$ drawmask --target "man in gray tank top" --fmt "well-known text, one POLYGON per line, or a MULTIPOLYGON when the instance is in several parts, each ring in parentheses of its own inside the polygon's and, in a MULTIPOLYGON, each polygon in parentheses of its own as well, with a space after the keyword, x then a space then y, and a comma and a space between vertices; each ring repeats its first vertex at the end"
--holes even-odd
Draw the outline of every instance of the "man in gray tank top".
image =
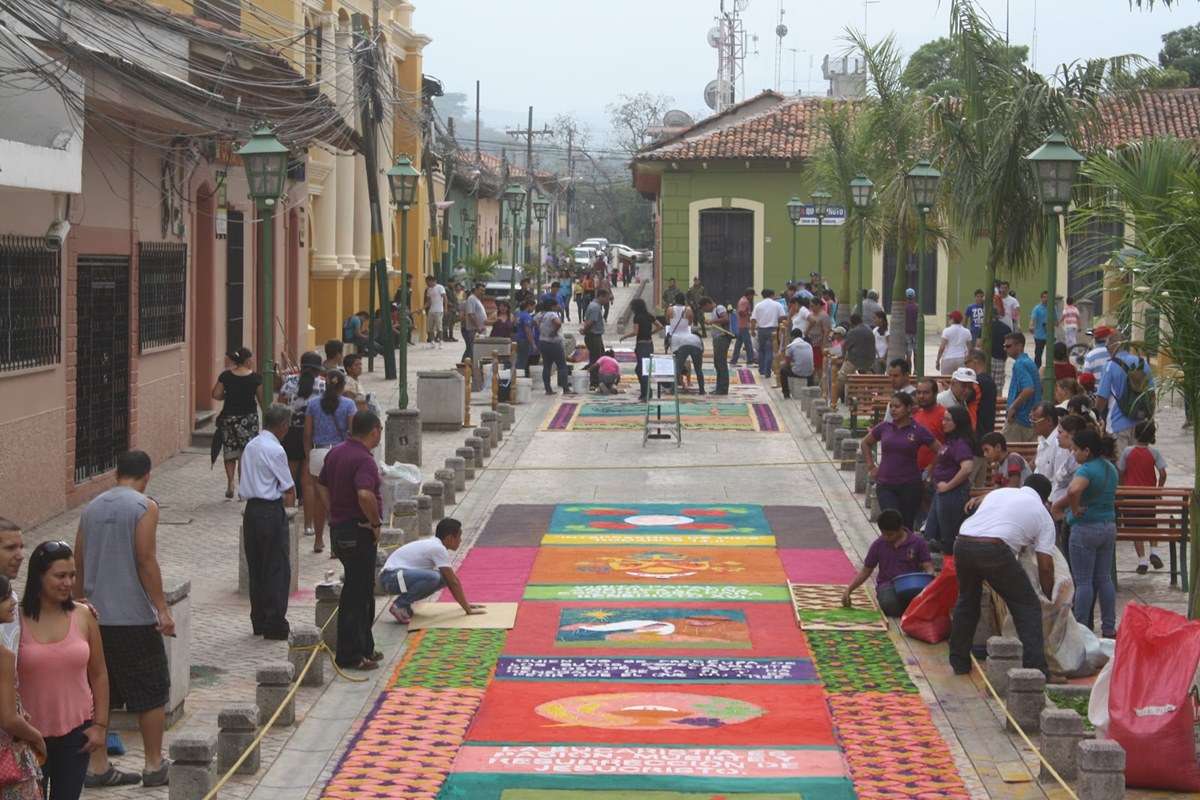
POLYGON ((163 636, 174 636, 175 625, 166 602, 156 551, 157 504, 144 494, 150 477, 151 461, 146 453, 134 450, 120 455, 117 465, 116 486, 95 498, 84 510, 75 541, 76 595, 89 601, 98 613, 110 686, 110 706, 136 713, 145 749, 145 764, 141 775, 113 768, 103 747, 91 754, 85 786, 98 787, 139 783, 148 786, 166 785, 169 762, 161 754, 170 681, 163 636))

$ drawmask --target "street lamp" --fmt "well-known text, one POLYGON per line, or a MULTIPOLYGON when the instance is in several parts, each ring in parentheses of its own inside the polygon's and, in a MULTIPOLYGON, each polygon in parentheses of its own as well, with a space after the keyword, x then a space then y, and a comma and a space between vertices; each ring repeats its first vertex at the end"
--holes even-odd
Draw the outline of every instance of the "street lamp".
POLYGON ((255 202, 262 224, 259 238, 260 258, 261 309, 260 330, 263 353, 260 354, 263 374, 263 396, 268 405, 274 396, 274 286, 273 253, 274 213, 276 201, 282 196, 287 173, 289 150, 274 135, 270 126, 263 124, 254 130, 249 141, 237 151, 243 162, 249 186, 249 195, 255 202))
POLYGON ((534 214, 538 224, 536 275, 536 294, 541 295, 542 248, 543 238, 543 228, 551 202, 539 193, 533 201, 534 214))
POLYGON ((926 221, 926 215, 935 206, 941 174, 927 159, 922 159, 906 176, 906 183, 919 214, 919 224, 918 241, 919 248, 918 263, 918 305, 915 358, 916 373, 919 378, 924 376, 924 357, 925 315, 922 306, 925 299, 926 221))
POLYGON ((817 272, 823 276, 823 221, 828 214, 828 204, 832 197, 830 193, 823 190, 817 190, 812 193, 810 197, 814 208, 814 215, 817 219, 818 225, 818 267, 817 272))
POLYGON ((797 196, 793 196, 787 204, 787 211, 793 227, 792 244, 792 282, 793 284, 797 281, 796 242, 796 232, 803 218, 805 209, 803 201, 797 196))
MULTIPOLYGON (((410 208, 415 203, 420 173, 413 167, 411 159, 406 155, 401 155, 387 174, 391 196, 394 204, 401 210, 401 263, 402 281, 398 314, 400 328, 398 349, 398 409, 408 409, 407 374, 408 312, 410 278, 407 265, 408 245, 407 218, 410 208)), ((381 321, 385 326, 385 333, 390 331, 390 317, 382 312, 387 301, 385 297, 381 299, 381 321)))
POLYGON ((515 298, 516 284, 515 275, 518 261, 517 250, 518 220, 524 205, 526 190, 518 184, 514 183, 508 186, 504 192, 503 197, 508 204, 512 220, 512 245, 513 253, 512 264, 510 268, 510 291, 509 296, 510 306, 515 298))
POLYGON ((859 215, 858 270, 858 288, 860 295, 865 290, 864 277, 864 255, 865 221, 867 212, 873 201, 875 184, 863 174, 859 174, 851 180, 849 185, 852 202, 859 215))
POLYGON ((1047 240, 1047 303, 1045 361, 1043 376, 1043 397, 1052 397, 1055 384, 1053 353, 1055 343, 1057 275, 1057 264, 1060 218, 1070 204, 1073 186, 1079 169, 1085 157, 1071 147, 1062 132, 1051 132, 1040 147, 1025 157, 1034 167, 1038 188, 1038 193, 1047 214, 1051 216, 1047 240))

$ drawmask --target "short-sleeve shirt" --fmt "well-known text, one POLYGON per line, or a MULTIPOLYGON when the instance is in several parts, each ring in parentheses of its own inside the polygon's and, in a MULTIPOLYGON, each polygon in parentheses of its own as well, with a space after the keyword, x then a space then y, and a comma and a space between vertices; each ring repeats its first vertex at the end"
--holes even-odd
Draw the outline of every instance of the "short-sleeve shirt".
POLYGON ((943 355, 943 359, 965 359, 967 355, 973 339, 971 332, 960 324, 954 324, 945 328, 942 333, 942 338, 947 342, 943 355))
POLYGON ((974 513, 963 522, 959 532, 960 536, 1002 539, 1015 554, 1028 545, 1038 553, 1053 556, 1056 546, 1056 531, 1053 519, 1042 501, 1041 497, 1032 487, 996 489, 986 495, 974 513))
POLYGON ((371 452, 358 439, 350 439, 331 450, 325 460, 318 478, 319 483, 330 491, 330 523, 335 524, 365 520, 357 494, 360 489, 372 490, 382 513, 381 480, 378 466, 371 452))
POLYGON ((547 311, 542 314, 539 326, 539 341, 547 343, 563 343, 563 338, 561 328, 561 319, 557 312, 547 311), (555 325, 556 322, 560 324, 555 325))
POLYGON ((451 555, 440 539, 435 536, 416 540, 396 549, 388 558, 383 569, 387 571, 413 569, 436 571, 451 566, 451 555))
POLYGON ((1004 315, 1007 323, 1011 330, 1016 330, 1020 311, 1020 304, 1017 298, 1009 294, 1003 299, 1004 315))
POLYGON ((444 313, 446 293, 445 289, 440 283, 426 288, 426 299, 431 313, 444 313))
POLYGON ((738 300, 736 309, 739 327, 748 331, 749 327, 752 308, 752 302, 744 296, 738 300))
POLYGON ((1079 315, 1078 308, 1073 305, 1066 305, 1062 311, 1061 320, 1064 328, 1078 328, 1079 324, 1079 315))
POLYGON ((478 332, 482 332, 486 327, 486 311, 481 300, 473 293, 468 295, 465 305, 466 317, 464 321, 467 330, 478 332))
POLYGON ((1138 445, 1124 449, 1118 461, 1118 470, 1121 475, 1121 485, 1128 486, 1158 486, 1158 470, 1165 470, 1167 465, 1161 453, 1157 448, 1144 445, 1138 445))
POLYGON ((1020 455, 1016 453, 1008 453, 1006 457, 997 464, 993 472, 993 485, 1003 487, 1009 486, 1013 477, 1017 478, 1018 485, 1023 485, 1025 481, 1032 473, 1026 460, 1020 455))
POLYGON ((1068 513, 1067 520, 1071 525, 1110 522, 1115 520, 1115 494, 1118 483, 1117 469, 1105 458, 1093 458, 1078 467, 1075 473, 1076 477, 1086 478, 1089 482, 1080 499, 1080 505, 1084 510, 1082 514, 1077 516, 1072 512, 1068 513))
POLYGON ((1047 326, 1048 310, 1046 305, 1042 304, 1038 304, 1033 310, 1031 315, 1034 326, 1034 338, 1038 340, 1045 340, 1047 337, 1047 326))
POLYGON ((1025 403, 1016 411, 1015 421, 1026 427, 1032 427, 1031 413, 1034 407, 1041 402, 1041 383, 1038 377, 1036 365, 1027 353, 1023 353, 1013 361, 1013 369, 1007 397, 1008 406, 1010 413, 1017 398, 1021 392, 1027 389, 1033 389, 1033 396, 1031 400, 1025 403))
POLYGON ((1102 377, 1111 358, 1110 354, 1106 346, 1100 345, 1092 349, 1086 354, 1082 371, 1093 374, 1098 380, 1102 377))
POLYGON ((612 357, 605 355, 596 360, 596 365, 599 375, 620 375, 620 366, 618 361, 612 357))
POLYGON ((798 337, 789 344, 786 350, 787 356, 791 361, 791 371, 793 375, 804 377, 812 376, 814 368, 813 346, 802 338, 798 337))
POLYGON ((917 319, 919 308, 918 304, 914 301, 910 301, 906 302, 905 311, 905 333, 908 335, 915 335, 917 331, 917 319))
POLYGON ((224 387, 225 392, 223 409, 222 413, 228 416, 246 416, 257 412, 256 392, 262 381, 261 376, 256 373, 240 376, 229 370, 220 373, 218 380, 224 387))
POLYGON ((595 299, 587 307, 584 316, 584 321, 589 323, 586 333, 589 335, 603 335, 605 331, 604 314, 604 305, 595 299))
POLYGON ((932 561, 928 545, 923 538, 906 529, 904 538, 898 546, 894 546, 881 537, 877 538, 870 546, 864 560, 864 567, 871 569, 878 567, 876 578, 876 588, 892 584, 895 578, 905 574, 922 571, 922 564, 932 561))
MULTIPOLYGON (((944 440, 945 436, 942 426, 942 421, 946 413, 945 407, 935 404, 931 409, 914 408, 912 415, 913 420, 932 434, 936 440, 940 442, 944 440)), ((934 461, 935 455, 931 447, 922 447, 918 454, 918 466, 923 471, 929 467, 934 461)))
POLYGON ((519 342, 524 342, 528 340, 530 330, 532 330, 533 341, 528 343, 532 344, 536 343, 538 336, 537 330, 533 323, 533 316, 529 311, 521 310, 517 317, 517 324, 513 334, 513 339, 519 342))
POLYGON ((339 444, 347 438, 350 427, 351 419, 358 409, 354 401, 344 396, 339 397, 337 406, 332 414, 326 413, 321 406, 322 396, 315 395, 309 399, 306 411, 307 415, 313 419, 312 436, 313 446, 318 448, 329 447, 339 444))
MULTIPOLYGON (((1136 423, 1127 417, 1120 408, 1119 399, 1125 392, 1128 379, 1121 364, 1113 363, 1117 360, 1131 369, 1138 369, 1139 358, 1127 352, 1120 352, 1104 367, 1097 390, 1098 397, 1106 399, 1108 404, 1107 430, 1112 434, 1117 434, 1134 427, 1136 423)), ((1141 363, 1144 371, 1149 374, 1150 370, 1149 363, 1143 359, 1141 363)))
POLYGON ((982 329, 985 319, 985 307, 981 304, 972 304, 965 309, 965 317, 969 325, 969 331, 974 339, 980 338, 982 334, 982 329))
POLYGON ((759 302, 754 308, 752 316, 759 330, 773 330, 778 326, 779 320, 786 314, 778 302, 770 297, 759 302))
POLYGON ((944 482, 949 481, 957 475, 963 461, 973 461, 973 454, 968 443, 962 437, 955 437, 948 440, 935 459, 932 472, 932 476, 935 482, 944 482))
POLYGON ((913 421, 901 428, 889 420, 872 428, 871 434, 880 444, 881 457, 878 464, 877 482, 886 485, 895 485, 916 483, 921 481, 921 472, 917 462, 920 447, 931 445, 935 440, 934 436, 925 428, 913 421))
POLYGON ((728 335, 716 327, 730 328, 731 317, 725 305, 718 304, 713 307, 712 318, 709 324, 713 325, 710 335, 715 340, 728 335))

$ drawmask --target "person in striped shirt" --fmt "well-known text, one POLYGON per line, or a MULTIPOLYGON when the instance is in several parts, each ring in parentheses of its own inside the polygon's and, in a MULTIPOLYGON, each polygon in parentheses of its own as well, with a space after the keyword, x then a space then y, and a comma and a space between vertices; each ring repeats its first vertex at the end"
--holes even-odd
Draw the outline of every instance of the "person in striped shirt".
POLYGON ((1112 357, 1107 347, 1107 340, 1116 331, 1108 326, 1098 326, 1092 332, 1095 346, 1086 354, 1082 372, 1092 374, 1098 383, 1112 357))

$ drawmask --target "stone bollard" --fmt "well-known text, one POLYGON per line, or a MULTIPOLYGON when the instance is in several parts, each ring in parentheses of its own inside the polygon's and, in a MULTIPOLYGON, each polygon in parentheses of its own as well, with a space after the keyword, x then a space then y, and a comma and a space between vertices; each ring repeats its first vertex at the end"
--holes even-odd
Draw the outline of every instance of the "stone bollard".
MULTIPOLYGON (((316 626, 300 623, 292 623, 289 634, 289 660, 293 667, 294 675, 299 675, 307 663, 312 651, 320 641, 320 632, 316 626)), ((325 681, 324 667, 326 660, 323 655, 315 658, 301 682, 301 686, 316 687, 324 685, 325 681)))
POLYGON ((491 433, 491 440, 496 447, 503 439, 502 427, 499 413, 494 411, 483 411, 481 415, 482 426, 488 428, 491 433))
POLYGON ((829 405, 827 401, 818 398, 811 403, 809 413, 809 421, 813 428, 817 429, 821 421, 822 415, 828 411, 829 405))
POLYGON ((385 459, 388 464, 402 463, 420 466, 422 462, 422 428, 419 408, 397 409, 388 409, 385 430, 385 459))
POLYGON ((397 544, 407 543, 415 540, 419 537, 418 506, 416 500, 400 500, 393 505, 393 523, 394 527, 403 531, 403 540, 397 544))
POLYGON ((446 458, 444 464, 444 468, 451 470, 455 473, 455 487, 456 491, 461 492, 465 491, 466 481, 466 463, 464 459, 455 456, 446 458))
POLYGON ((378 547, 382 549, 393 549, 404 544, 405 538, 405 532, 402 528, 396 527, 386 527, 380 530, 380 537, 377 543, 378 547))
POLYGON ((833 411, 825 410, 822 414, 814 432, 816 439, 821 446, 825 446, 832 429, 831 424, 835 417, 840 419, 840 415, 833 411))
MULTIPOLYGON (((831 453, 836 452, 835 447, 834 432, 845 425, 845 419, 843 415, 839 413, 826 415, 823 439, 826 447, 831 453)), ((847 436, 849 432, 847 429, 847 436)))
POLYGON ((507 403, 501 403, 497 405, 497 411, 500 415, 502 428, 506 432, 510 430, 515 423, 515 407, 507 403))
MULTIPOLYGON (((255 739, 258 728, 259 709, 253 704, 246 703, 227 706, 221 709, 218 716, 217 759, 217 769, 222 774, 229 771, 255 739)), ((243 762, 236 770, 235 774, 251 775, 256 773, 260 766, 260 756, 259 747, 256 743, 243 762)))
POLYGON ((839 442, 839 454, 841 461, 840 469, 843 471, 856 471, 857 458, 859 451, 859 441, 848 436, 839 442))
POLYGON ((434 478, 442 484, 443 492, 443 501, 445 506, 451 506, 457 503, 455 491, 455 476, 453 470, 442 469, 435 471, 434 478))
POLYGON ((873 524, 877 522, 881 511, 873 483, 868 488, 866 495, 866 508, 868 515, 869 522, 873 524))
POLYGON ((855 459, 854 463, 855 479, 855 486, 854 491, 858 494, 865 494, 868 488, 869 476, 866 464, 861 451, 861 440, 855 439, 855 459))
POLYGON ((380 578, 384 566, 389 556, 389 552, 382 549, 377 549, 375 559, 376 561, 374 569, 373 594, 377 597, 387 597, 388 593, 382 585, 380 578))
POLYGON ((810 413, 811 404, 816 400, 820 398, 820 387, 816 386, 802 386, 796 394, 800 398, 801 409, 802 413, 806 415, 810 413))
POLYGON ((1125 797, 1125 778, 1126 754, 1122 747, 1114 740, 1086 739, 1078 743, 1078 782, 1077 787, 1079 798, 1087 800, 1119 800, 1125 797))
MULTIPOLYGON (((1041 713, 1045 707, 1045 676, 1039 669, 1009 669, 1007 674, 1008 682, 1006 705, 1009 713, 1026 734, 1037 732, 1040 728, 1041 713)), ((1006 726, 1009 732, 1015 732, 1012 721, 1006 721, 1006 726)))
POLYGON ((471 448, 474 453, 474 467, 477 471, 483 469, 483 463, 484 445, 482 440, 477 436, 470 436, 465 441, 465 447, 471 448))
POLYGON ((199 800, 207 795, 216 784, 218 777, 217 766, 214 760, 217 752, 217 736, 213 734, 186 734, 174 738, 169 745, 169 755, 171 762, 168 771, 168 800, 199 800))
POLYGON ((316 585, 315 590, 315 625, 321 633, 322 639, 329 648, 336 651, 337 637, 337 621, 326 624, 337 610, 343 583, 337 580, 328 579, 316 585))
POLYGON ((493 445, 494 445, 490 429, 485 427, 480 427, 473 430, 474 437, 480 439, 482 444, 482 454, 483 458, 487 458, 491 457, 493 445))
POLYGON ((265 725, 272 715, 282 706, 282 710, 276 721, 277 726, 292 726, 295 722, 294 696, 288 698, 294 673, 291 662, 278 662, 259 667, 256 671, 257 688, 256 693, 256 701, 259 711, 258 725, 265 725))
POLYGON ((472 480, 476 477, 475 470, 475 453, 474 448, 466 447, 455 449, 455 456, 463 459, 464 465, 464 475, 467 480, 472 480))
POLYGON ((1013 669, 1020 669, 1023 664, 1023 648, 1019 639, 1006 637, 994 636, 988 639, 986 645, 988 655, 984 670, 987 678, 1001 698, 1007 697, 1008 689, 1008 672, 1013 669))
MULTIPOLYGON (((1075 711, 1070 709, 1045 709, 1041 715, 1041 753, 1063 780, 1072 781, 1076 779, 1078 772, 1078 745, 1086 737, 1083 718, 1075 711)), ((1044 764, 1041 764, 1039 777, 1043 780, 1054 780, 1044 764)))
POLYGON ((443 485, 437 481, 424 483, 422 486, 422 493, 430 497, 431 503, 431 526, 435 524, 445 517, 445 509, 443 493, 443 485))
POLYGON ((432 535, 433 531, 432 510, 432 498, 426 494, 421 494, 416 497, 416 501, 418 510, 418 515, 417 538, 427 538, 432 535))

